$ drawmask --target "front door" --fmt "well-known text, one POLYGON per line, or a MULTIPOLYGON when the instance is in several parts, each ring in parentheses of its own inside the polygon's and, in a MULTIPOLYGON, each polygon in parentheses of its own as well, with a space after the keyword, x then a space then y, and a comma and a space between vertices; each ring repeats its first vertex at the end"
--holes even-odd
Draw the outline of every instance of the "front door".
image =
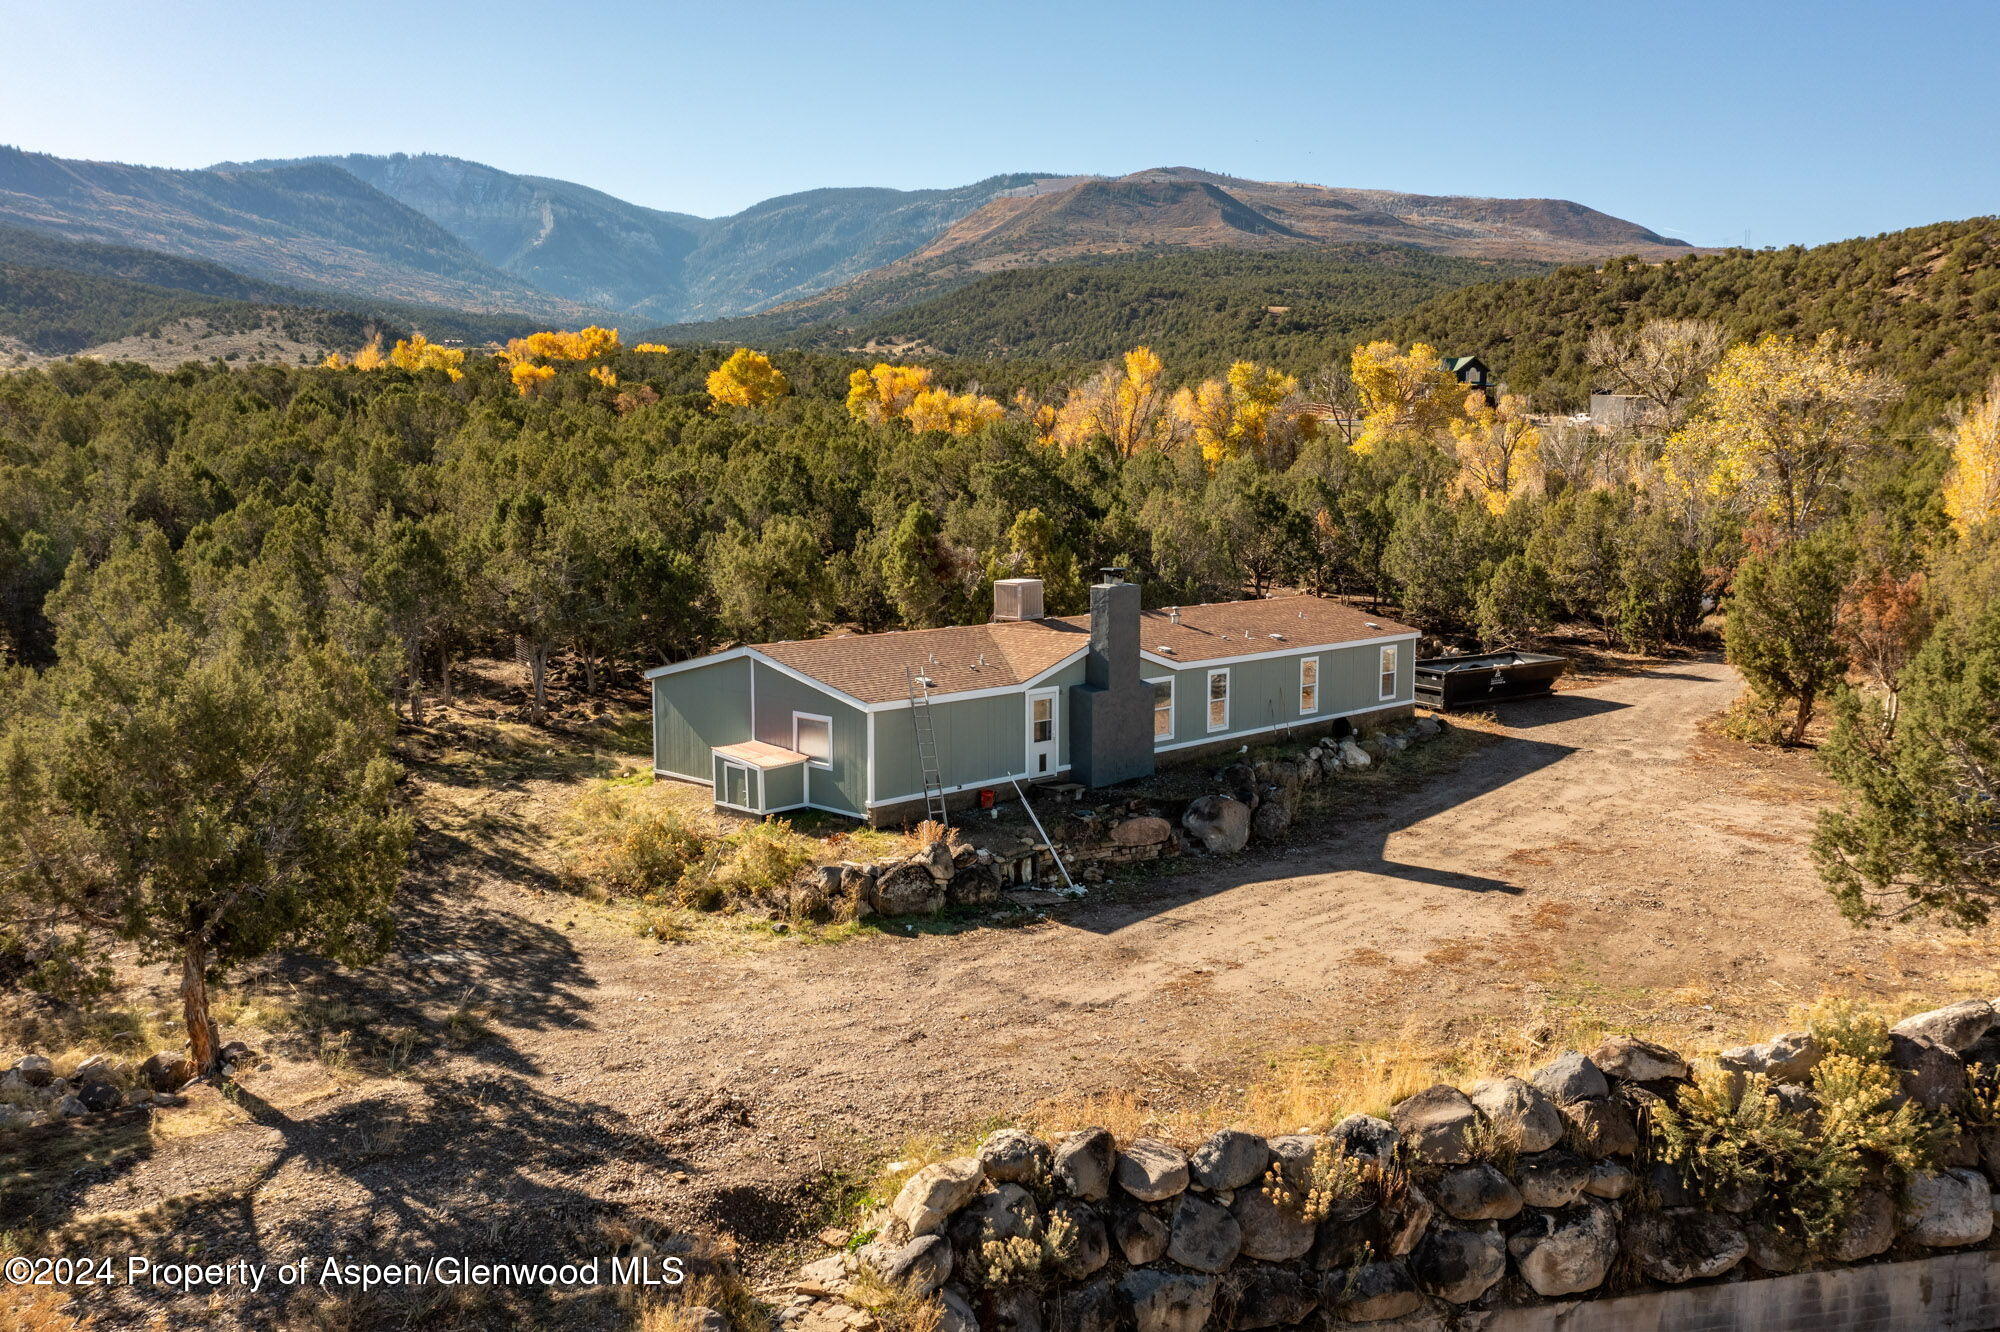
POLYGON ((1027 768, 1030 778, 1054 775, 1059 765, 1060 730, 1059 703, 1062 692, 1058 689, 1031 691, 1028 695, 1028 729, 1027 768))

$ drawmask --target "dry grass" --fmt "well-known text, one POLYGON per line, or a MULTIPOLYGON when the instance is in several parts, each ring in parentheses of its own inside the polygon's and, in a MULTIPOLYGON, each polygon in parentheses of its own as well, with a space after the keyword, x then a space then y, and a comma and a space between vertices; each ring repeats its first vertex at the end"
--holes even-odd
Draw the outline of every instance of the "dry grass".
POLYGON ((943 1309, 938 1300, 919 1294, 906 1284, 886 1282, 863 1265, 856 1274, 847 1293, 848 1301, 874 1314, 878 1322, 890 1332, 937 1332, 942 1323, 943 1309))

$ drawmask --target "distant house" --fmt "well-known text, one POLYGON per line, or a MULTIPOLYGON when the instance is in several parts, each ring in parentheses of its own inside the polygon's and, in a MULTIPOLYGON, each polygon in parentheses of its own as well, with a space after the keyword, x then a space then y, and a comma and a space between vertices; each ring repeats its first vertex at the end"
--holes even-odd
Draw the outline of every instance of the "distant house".
POLYGON ((1143 611, 1137 585, 1111 577, 1092 588, 1089 616, 1043 617, 1040 580, 1011 578, 995 585, 996 618, 991 624, 749 645, 652 670, 655 775, 710 786, 718 807, 756 815, 812 808, 883 823, 921 816, 928 796, 955 804, 973 801, 983 788, 1011 795, 1010 784, 1062 778, 1096 788, 1151 774, 1157 762, 1287 733, 1343 731, 1357 723, 1412 711, 1417 630, 1330 600, 1304 595, 1143 611))
POLYGON ((1483 394, 1489 406, 1494 404, 1498 386, 1492 381, 1486 364, 1478 356, 1443 357, 1439 365, 1464 385, 1483 394))

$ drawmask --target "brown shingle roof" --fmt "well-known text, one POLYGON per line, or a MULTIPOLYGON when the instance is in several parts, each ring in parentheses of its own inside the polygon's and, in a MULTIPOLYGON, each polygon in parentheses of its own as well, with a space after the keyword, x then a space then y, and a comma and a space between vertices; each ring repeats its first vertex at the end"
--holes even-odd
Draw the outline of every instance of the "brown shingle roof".
MULTIPOLYGON (((1039 675, 1088 645, 1088 615, 1034 621, 843 636, 755 645, 759 653, 865 703, 891 702, 908 697, 907 668, 931 678, 933 695, 1018 685, 1039 675)), ((1181 607, 1177 625, 1167 609, 1142 614, 1140 650, 1177 662, 1194 663, 1294 648, 1309 648, 1417 632, 1411 627, 1313 595, 1291 596, 1181 607)))

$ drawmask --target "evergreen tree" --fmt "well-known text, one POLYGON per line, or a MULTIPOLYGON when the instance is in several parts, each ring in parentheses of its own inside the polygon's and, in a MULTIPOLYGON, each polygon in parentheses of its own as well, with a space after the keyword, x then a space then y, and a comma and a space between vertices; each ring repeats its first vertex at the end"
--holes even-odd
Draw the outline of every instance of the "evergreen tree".
POLYGON ((1850 563, 1841 547, 1825 533, 1749 558, 1737 571, 1725 621, 1726 658, 1741 671, 1755 693, 1769 704, 1791 706, 1795 713, 1788 737, 1792 743, 1802 742, 1819 698, 1841 682, 1847 660, 1836 635, 1839 605, 1850 563))

